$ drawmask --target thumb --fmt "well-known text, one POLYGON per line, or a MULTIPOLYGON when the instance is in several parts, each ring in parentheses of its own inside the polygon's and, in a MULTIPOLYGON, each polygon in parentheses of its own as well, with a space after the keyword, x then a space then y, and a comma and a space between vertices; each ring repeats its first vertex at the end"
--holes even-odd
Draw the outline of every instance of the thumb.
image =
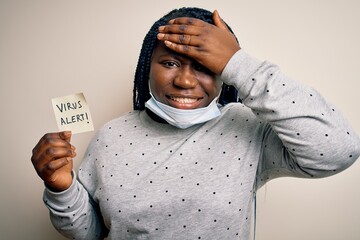
POLYGON ((64 131, 59 133, 60 138, 70 143, 71 139, 72 133, 71 131, 64 131))
POLYGON ((216 26, 222 29, 228 30, 228 28, 224 21, 221 18, 217 10, 216 9, 213 13, 213 19, 215 26, 216 26))

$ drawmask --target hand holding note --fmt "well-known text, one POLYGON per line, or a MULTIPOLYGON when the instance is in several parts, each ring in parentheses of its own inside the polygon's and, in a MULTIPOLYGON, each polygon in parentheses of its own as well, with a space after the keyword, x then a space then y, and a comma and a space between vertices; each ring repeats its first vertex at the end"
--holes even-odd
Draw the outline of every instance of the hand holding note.
POLYGON ((73 159, 76 155, 75 148, 70 142, 72 133, 77 133, 94 130, 93 124, 88 106, 84 96, 82 93, 75 94, 52 99, 52 103, 59 130, 59 132, 45 134, 34 148, 32 152, 31 160, 36 171, 40 177, 49 188, 54 191, 63 191, 71 186, 73 179, 72 173, 73 167, 73 159))
POLYGON ((49 188, 54 191, 62 191, 66 189, 71 186, 72 182, 72 173, 73 165, 72 158, 76 157, 75 147, 70 144, 71 132, 67 131, 65 132, 51 133, 45 134, 34 148, 32 154, 31 160, 36 171, 40 177, 49 188))

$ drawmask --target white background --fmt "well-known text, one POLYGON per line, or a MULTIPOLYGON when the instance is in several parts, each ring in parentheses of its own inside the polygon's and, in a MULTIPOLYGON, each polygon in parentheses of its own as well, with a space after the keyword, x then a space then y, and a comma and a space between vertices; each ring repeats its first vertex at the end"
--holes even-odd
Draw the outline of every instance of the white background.
MULTIPOLYGON (((315 88, 340 109, 353 126, 356 132, 360 133, 359 83, 360 79, 360 0, 304 0, 300 1, 272 0, 217 0, 197 1, 97 0, 0 0, 0 80, 1 138, 0 151, 1 155, 0 180, 1 187, 0 202, 0 239, 23 239, 50 240, 64 239, 52 228, 47 211, 42 202, 43 185, 33 168, 30 159, 32 149, 43 134, 57 130, 50 99, 83 91, 90 107, 96 131, 106 122, 132 109, 132 83, 138 56, 143 38, 154 21, 174 8, 184 6, 198 6, 211 10, 218 9, 221 16, 234 30, 243 49, 255 57, 276 63, 287 75, 315 88)), ((283 178, 270 182, 258 192, 257 240, 298 240, 302 239, 333 240, 344 239, 351 240, 360 239, 360 165, 358 161, 349 169, 335 176, 318 180, 283 178)), ((94 132, 75 135, 71 141, 77 148, 78 156, 75 160, 76 169, 94 132)))

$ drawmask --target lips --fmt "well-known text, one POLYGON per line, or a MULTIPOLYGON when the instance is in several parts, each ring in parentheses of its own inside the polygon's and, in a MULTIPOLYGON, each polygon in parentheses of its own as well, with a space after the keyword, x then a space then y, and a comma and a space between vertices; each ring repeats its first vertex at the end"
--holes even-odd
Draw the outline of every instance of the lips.
POLYGON ((182 103, 185 104, 189 104, 197 102, 200 99, 196 98, 192 98, 176 97, 170 97, 170 99, 176 102, 182 103))
POLYGON ((181 109, 193 109, 198 108, 201 104, 203 98, 202 97, 190 96, 192 97, 178 96, 167 96, 168 102, 167 100, 167 104, 173 107, 181 109))

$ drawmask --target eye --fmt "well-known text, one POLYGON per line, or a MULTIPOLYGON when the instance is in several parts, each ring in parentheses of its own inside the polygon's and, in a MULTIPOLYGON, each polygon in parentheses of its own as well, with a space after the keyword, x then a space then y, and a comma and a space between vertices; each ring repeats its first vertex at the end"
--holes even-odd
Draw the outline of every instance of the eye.
POLYGON ((173 68, 181 66, 179 65, 180 64, 175 61, 166 61, 162 62, 162 65, 168 68, 173 68))
POLYGON ((207 68, 200 64, 195 64, 194 67, 195 70, 206 74, 208 75, 212 75, 211 76, 215 74, 212 72, 207 68))

